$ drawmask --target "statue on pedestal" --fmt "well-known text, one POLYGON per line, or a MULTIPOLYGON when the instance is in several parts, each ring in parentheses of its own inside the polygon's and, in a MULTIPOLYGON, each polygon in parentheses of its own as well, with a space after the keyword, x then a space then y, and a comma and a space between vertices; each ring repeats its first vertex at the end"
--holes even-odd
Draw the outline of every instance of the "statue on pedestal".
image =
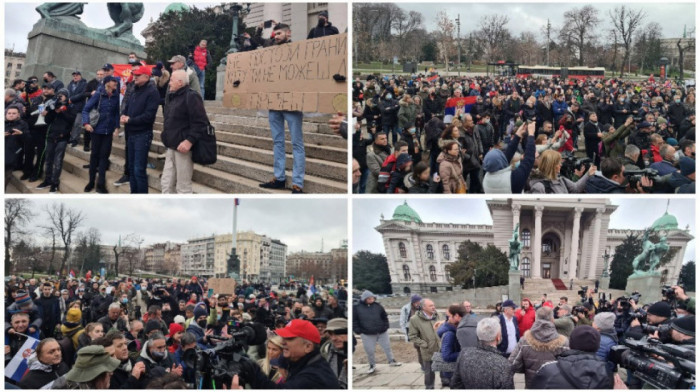
POLYGON ((42 18, 49 19, 66 16, 73 17, 77 18, 77 14, 78 15, 83 13, 83 5, 87 3, 44 3, 37 7, 36 6, 36 11, 40 14, 42 18))
POLYGON ((143 3, 107 3, 108 11, 111 19, 115 22, 115 26, 104 30, 106 34, 116 37, 119 37, 127 33, 132 33, 133 24, 137 22, 143 17, 144 11, 144 7, 143 3))
POLYGON ((669 248, 666 237, 662 236, 659 242, 655 244, 649 239, 651 233, 651 229, 646 229, 643 238, 642 252, 636 256, 633 262, 633 267, 634 271, 632 275, 636 276, 643 275, 650 275, 654 274, 660 262, 661 257, 668 252, 669 248), (640 269, 647 265, 649 266, 647 270, 640 269))
POLYGON ((522 247, 522 243, 518 240, 519 224, 516 225, 513 231, 513 235, 509 243, 509 251, 510 271, 518 271, 519 268, 520 254, 522 247))

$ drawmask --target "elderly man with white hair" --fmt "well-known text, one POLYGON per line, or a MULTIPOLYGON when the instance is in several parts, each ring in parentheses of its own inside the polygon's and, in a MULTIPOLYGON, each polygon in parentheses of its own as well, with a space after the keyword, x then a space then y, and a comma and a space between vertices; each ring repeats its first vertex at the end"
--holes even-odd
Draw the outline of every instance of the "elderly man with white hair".
POLYGON ((162 193, 176 193, 181 194, 192 193, 192 178, 193 172, 192 147, 200 138, 206 134, 209 121, 199 92, 189 88, 189 77, 183 69, 173 71, 169 84, 168 100, 164 108, 164 123, 161 135, 162 141, 166 148, 166 159, 161 179, 162 193))
POLYGON ((476 332, 479 342, 477 347, 468 347, 462 350, 458 359, 455 373, 452 378, 450 388, 455 389, 514 389, 513 373, 510 364, 496 347, 501 340, 501 326, 498 318, 492 317, 483 319, 477 324, 476 332))

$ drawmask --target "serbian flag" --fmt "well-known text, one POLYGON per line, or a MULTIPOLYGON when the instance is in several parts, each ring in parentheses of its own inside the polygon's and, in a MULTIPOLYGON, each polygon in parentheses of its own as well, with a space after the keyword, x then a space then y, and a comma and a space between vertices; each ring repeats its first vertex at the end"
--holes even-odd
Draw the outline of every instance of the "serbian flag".
POLYGON ((476 103, 477 96, 469 96, 467 97, 454 98, 450 98, 446 101, 445 110, 445 118, 444 122, 446 123, 450 122, 455 115, 459 113, 470 113, 472 105, 476 103))
POLYGON ((5 368, 5 376, 10 378, 18 383, 28 370, 27 361, 28 357, 34 353, 35 349, 39 342, 36 338, 28 337, 25 343, 20 348, 13 358, 10 361, 5 368))
MULTIPOLYGON (((126 90, 126 84, 131 80, 132 64, 112 64, 114 68, 114 73, 113 75, 120 78, 122 82, 120 87, 121 89, 120 94, 123 96, 126 90)), ((141 67, 145 67, 151 71, 154 65, 142 64, 141 67)))
POLYGON ((69 273, 69 278, 74 279, 75 277, 75 273, 73 269, 71 269, 69 273))
POLYGON ((436 75, 429 77, 426 79, 428 82, 432 82, 438 79, 439 79, 439 75, 436 75))
POLYGON ((307 291, 307 296, 310 297, 316 294, 318 291, 315 286, 315 280, 313 275, 312 275, 309 281, 309 287, 307 291))
POLYGON ((92 277, 92 272, 90 269, 86 274, 85 276, 86 280, 90 280, 92 277))

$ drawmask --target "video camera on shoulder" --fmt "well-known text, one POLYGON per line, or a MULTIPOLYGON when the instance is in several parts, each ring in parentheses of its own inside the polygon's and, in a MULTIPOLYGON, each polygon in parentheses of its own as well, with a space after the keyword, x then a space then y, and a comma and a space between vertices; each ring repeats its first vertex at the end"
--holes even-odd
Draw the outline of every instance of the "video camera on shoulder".
POLYGON ((267 339, 266 327, 259 323, 242 323, 238 324, 229 324, 229 337, 210 335, 210 338, 222 341, 212 348, 204 349, 197 347, 186 350, 183 356, 183 360, 188 368, 195 370, 195 385, 200 385, 207 389, 222 389, 224 384, 229 385, 233 374, 239 375, 241 386, 245 383, 247 377, 252 377, 251 366, 256 366, 247 356, 248 347, 264 344, 267 339), (235 325, 232 331, 230 325, 235 325))
POLYGON ((574 179, 575 171, 583 168, 584 173, 588 171, 593 163, 592 159, 587 157, 581 158, 577 158, 573 155, 569 153, 562 153, 562 162, 561 175, 570 179, 574 179))
MULTIPOLYGON (((678 299, 676 295, 675 289, 671 286, 667 285, 664 285, 661 290, 662 297, 665 301, 670 303, 672 306, 676 304, 678 299)), ((684 286, 679 284, 678 287, 679 287, 685 291, 685 287, 684 286)))
MULTIPOLYGON (((664 182, 663 181, 662 177, 658 175, 658 171, 654 169, 648 168, 637 170, 625 170, 624 174, 629 184, 630 188, 636 189, 638 183, 641 181, 642 177, 646 177, 654 182, 654 184, 660 183, 664 182)), ((643 187, 645 192, 649 192, 653 191, 653 187, 643 187)))
POLYGON ((621 345, 613 346, 610 351, 610 358, 612 362, 626 369, 642 381, 658 389, 695 389, 695 346, 677 345, 662 342, 656 339, 646 339, 639 340, 625 339, 621 345))

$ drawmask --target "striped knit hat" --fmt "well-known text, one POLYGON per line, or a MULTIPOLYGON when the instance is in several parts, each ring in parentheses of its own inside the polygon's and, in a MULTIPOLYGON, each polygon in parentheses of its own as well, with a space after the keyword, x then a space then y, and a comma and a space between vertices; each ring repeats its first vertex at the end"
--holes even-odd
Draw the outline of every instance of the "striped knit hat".
POLYGON ((15 302, 18 307, 22 308, 26 308, 32 305, 32 301, 30 296, 29 295, 26 291, 21 290, 16 293, 15 302))

